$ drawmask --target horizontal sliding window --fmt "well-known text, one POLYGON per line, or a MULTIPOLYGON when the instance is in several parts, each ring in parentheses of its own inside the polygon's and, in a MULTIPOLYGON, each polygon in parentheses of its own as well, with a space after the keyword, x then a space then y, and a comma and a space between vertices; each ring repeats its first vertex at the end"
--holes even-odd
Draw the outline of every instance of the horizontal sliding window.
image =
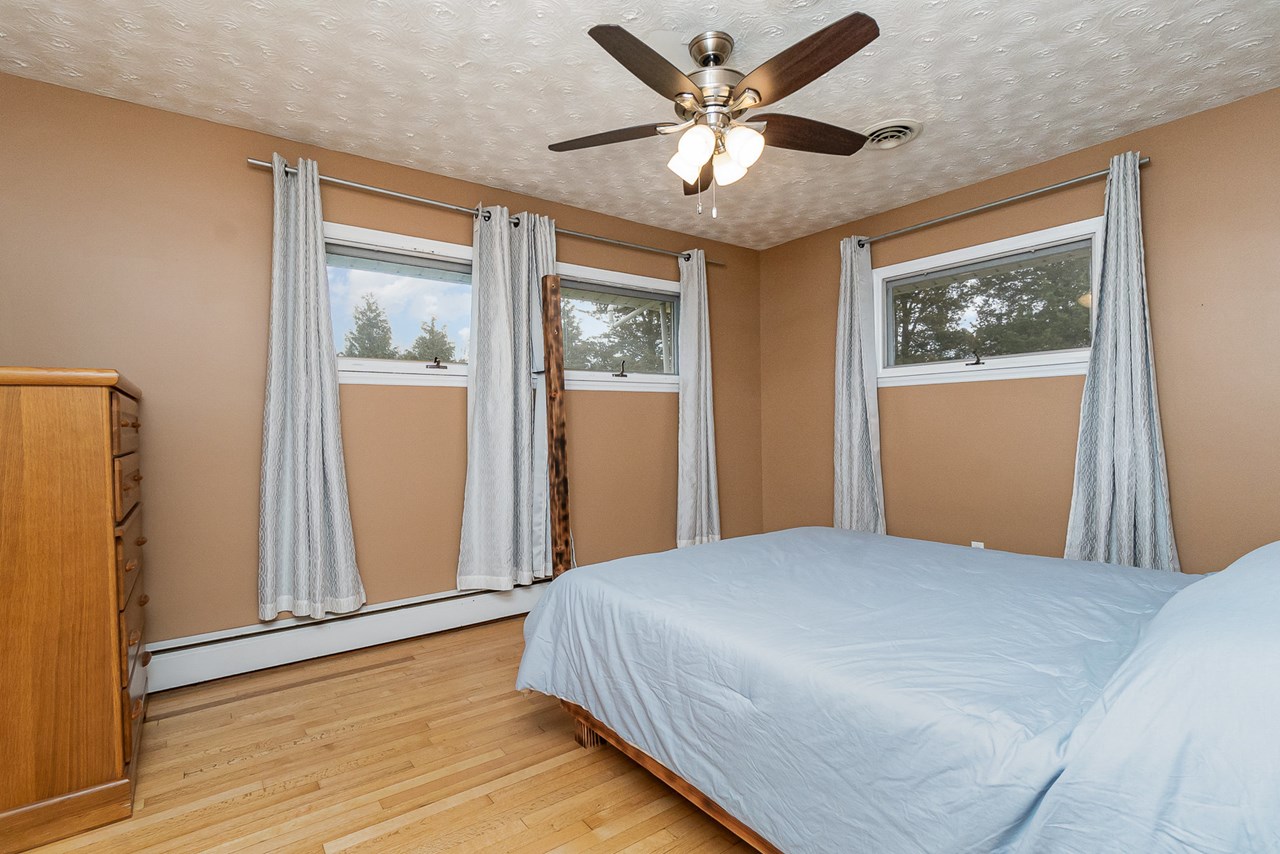
POLYGON ((1089 220, 875 270, 877 310, 879 314, 880 381, 881 385, 1082 373, 1087 363, 1092 331, 1092 302, 1098 264, 1099 220, 1089 220))
POLYGON ((642 291, 563 279, 561 292, 565 369, 607 373, 676 374, 675 346, 678 317, 678 295, 671 293, 642 291))

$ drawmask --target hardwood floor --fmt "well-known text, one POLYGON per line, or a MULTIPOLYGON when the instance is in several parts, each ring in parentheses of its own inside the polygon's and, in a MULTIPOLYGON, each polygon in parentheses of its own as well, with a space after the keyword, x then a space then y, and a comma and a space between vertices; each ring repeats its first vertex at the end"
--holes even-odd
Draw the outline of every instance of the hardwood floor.
POLYGON ((522 619, 512 619, 166 692, 150 698, 133 818, 45 847, 39 851, 150 852, 502 852, 508 854, 559 852, 749 852, 749 848, 608 745, 586 750, 575 745, 571 720, 553 699, 512 689, 522 646, 522 619))

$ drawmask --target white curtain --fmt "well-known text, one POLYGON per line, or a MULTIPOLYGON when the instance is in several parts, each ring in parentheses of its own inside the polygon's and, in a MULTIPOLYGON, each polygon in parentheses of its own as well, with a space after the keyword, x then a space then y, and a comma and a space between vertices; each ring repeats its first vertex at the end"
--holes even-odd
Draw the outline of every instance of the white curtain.
POLYGON ((528 213, 521 213, 512 239, 513 274, 523 280, 529 293, 529 318, 531 361, 534 381, 531 501, 532 505, 531 528, 532 579, 551 577, 552 571, 552 551, 548 476, 547 407, 541 301, 541 283, 543 276, 556 273, 556 227, 553 219, 528 213))
POLYGON ((683 254, 679 260, 681 300, 678 339, 679 403, 677 524, 677 546, 681 547, 717 541, 720 537, 720 527, 712 388, 712 376, 705 260, 703 251, 694 249, 683 254))
POLYGON ((1180 570, 1174 539, 1158 403, 1146 289, 1140 206, 1139 155, 1130 151, 1113 158, 1107 179, 1101 273, 1096 306, 1094 335, 1083 397, 1072 500, 1065 557, 1176 571, 1180 570))
POLYGON ((873 282, 869 244, 860 243, 864 238, 850 237, 841 241, 841 267, 836 338, 835 436, 834 451, 834 527, 866 532, 885 533, 885 522, 878 413, 877 357, 875 351, 875 327, 873 282))
POLYGON ((476 219, 473 242, 472 309, 468 373, 468 429, 467 468, 457 583, 459 589, 505 590, 551 575, 546 466, 545 392, 532 373, 542 363, 540 279, 555 270, 554 221, 525 213, 513 229, 506 207, 483 208, 476 219))
POLYGON ((300 160, 296 174, 289 174, 283 157, 273 155, 274 201, 271 313, 261 481, 259 597, 260 619, 271 620, 283 611, 314 617, 357 610, 366 600, 356 563, 340 429, 337 371, 330 315, 318 173, 315 161, 300 160))

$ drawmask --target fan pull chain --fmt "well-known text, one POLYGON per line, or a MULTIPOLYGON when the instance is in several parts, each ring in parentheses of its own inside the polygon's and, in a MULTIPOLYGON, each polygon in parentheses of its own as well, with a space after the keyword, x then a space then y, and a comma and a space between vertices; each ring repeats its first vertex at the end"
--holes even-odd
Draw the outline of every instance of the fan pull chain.
POLYGON ((718 217, 718 212, 716 204, 716 183, 713 179, 711 186, 712 192, 712 205, 711 214, 713 219, 718 217))
POLYGON ((703 205, 701 197, 702 190, 700 180, 697 185, 697 214, 700 216, 703 212, 703 205))

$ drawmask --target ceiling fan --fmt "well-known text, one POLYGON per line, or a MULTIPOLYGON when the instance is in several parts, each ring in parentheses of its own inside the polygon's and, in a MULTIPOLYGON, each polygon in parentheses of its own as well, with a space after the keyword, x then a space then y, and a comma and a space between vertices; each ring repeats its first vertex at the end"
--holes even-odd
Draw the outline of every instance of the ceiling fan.
POLYGON ((597 25, 588 34, 638 79, 673 102, 679 122, 661 122, 608 131, 549 145, 551 152, 572 151, 683 131, 676 154, 667 166, 683 179, 685 195, 697 193, 714 184, 724 186, 739 180, 758 159, 765 145, 795 150, 846 156, 856 153, 868 139, 864 135, 815 120, 774 113, 746 115, 747 111, 767 105, 794 93, 864 48, 880 34, 875 20, 859 11, 835 22, 786 49, 746 75, 725 65, 733 51, 734 41, 726 32, 708 31, 692 39, 688 49, 698 67, 687 75, 620 25, 597 25), (763 134, 749 124, 764 123, 763 134))

